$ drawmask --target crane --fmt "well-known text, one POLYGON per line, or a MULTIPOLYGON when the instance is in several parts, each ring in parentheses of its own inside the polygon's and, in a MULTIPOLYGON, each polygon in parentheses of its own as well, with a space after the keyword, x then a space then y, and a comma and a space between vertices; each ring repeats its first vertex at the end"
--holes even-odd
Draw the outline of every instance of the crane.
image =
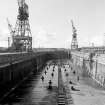
POLYGON ((13 28, 12 27, 12 26, 9 21, 7 17, 8 28, 10 31, 10 35, 12 36, 8 37, 8 49, 10 46, 10 41, 12 38, 13 43, 15 41, 13 40, 15 32, 13 28))
POLYGON ((18 3, 19 7, 23 7, 25 3, 25 0, 18 0, 18 3))
POLYGON ((28 19, 29 15, 28 8, 28 6, 25 2, 25 0, 18 0, 19 11, 18 9, 19 13, 18 18, 20 21, 24 21, 24 20, 28 19))
POLYGON ((13 30, 12 26, 9 21, 7 17, 7 19, 8 27, 10 31, 11 36, 13 37, 15 31, 13 30))
POLYGON ((77 33, 75 32, 77 31, 75 27, 74 28, 73 20, 71 20, 72 27, 73 33, 77 33))
POLYGON ((78 48, 77 35, 76 31, 77 33, 77 31, 73 23, 73 20, 71 20, 72 25, 72 29, 73 33, 72 36, 71 49, 73 50, 78 48))
POLYGON ((12 26, 7 18, 8 25, 8 29, 9 28, 12 39, 12 44, 11 48, 15 51, 27 51, 32 50, 32 40, 31 31, 29 23, 29 15, 28 6, 25 2, 25 0, 17 0, 18 4, 18 13, 16 23, 14 28, 12 28, 12 26))

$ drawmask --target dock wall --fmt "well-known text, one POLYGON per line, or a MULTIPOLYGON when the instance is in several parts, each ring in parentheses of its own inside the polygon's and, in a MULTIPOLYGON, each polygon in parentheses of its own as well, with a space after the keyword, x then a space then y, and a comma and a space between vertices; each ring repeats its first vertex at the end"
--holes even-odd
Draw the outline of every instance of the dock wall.
POLYGON ((6 92, 10 90, 13 87, 17 85, 26 78, 32 73, 36 73, 40 71, 40 73, 43 69, 42 68, 46 65, 47 61, 55 59, 64 59, 68 57, 66 52, 61 52, 58 51, 54 52, 43 52, 22 54, 4 55, 2 57, 3 61, 5 61, 5 64, 4 62, 2 63, 1 61, 0 68, 0 89, 1 91, 3 90, 4 92, 0 92, 0 97, 6 92), (7 58, 7 62, 6 60, 7 58))
MULTIPOLYGON (((76 52, 71 52, 72 58, 71 56, 71 60, 74 66, 77 71, 78 72, 82 74, 84 76, 88 76, 92 78, 98 83, 102 86, 105 87, 105 63, 101 62, 100 63, 98 59, 95 59, 98 57, 94 55, 92 56, 91 57, 91 53, 76 52)), ((99 56, 101 56, 100 54, 99 56)))

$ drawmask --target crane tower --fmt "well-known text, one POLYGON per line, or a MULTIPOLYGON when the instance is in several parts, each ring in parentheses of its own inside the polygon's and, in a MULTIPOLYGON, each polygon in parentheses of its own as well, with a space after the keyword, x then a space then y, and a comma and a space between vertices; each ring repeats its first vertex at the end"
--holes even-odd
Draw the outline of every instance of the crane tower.
MULTIPOLYGON (((29 18, 28 20, 29 16, 28 6, 25 2, 25 0, 18 0, 18 6, 19 6, 18 10, 18 14, 16 24, 14 30, 11 30, 12 42, 11 48, 16 51, 31 51, 32 49, 32 38, 29 22, 29 18)), ((8 25, 10 28, 12 27, 8 24, 8 25)))
POLYGON ((72 36, 71 49, 71 50, 75 50, 78 49, 77 34, 76 32, 77 32, 76 28, 75 28, 72 20, 71 19, 72 27, 72 32, 73 32, 72 36))

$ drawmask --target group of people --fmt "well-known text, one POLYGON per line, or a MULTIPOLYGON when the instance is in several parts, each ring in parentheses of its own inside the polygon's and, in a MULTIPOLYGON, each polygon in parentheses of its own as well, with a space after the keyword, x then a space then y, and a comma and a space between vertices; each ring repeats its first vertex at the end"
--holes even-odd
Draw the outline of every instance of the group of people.
MULTIPOLYGON (((71 90, 74 91, 81 91, 77 89, 73 86, 77 84, 73 82, 72 83, 72 79, 71 81, 70 79, 69 84, 71 84, 71 90)), ((77 75, 77 81, 79 81, 79 75, 77 74, 75 70, 74 71, 72 66, 71 68, 69 64, 69 67, 71 70, 74 76, 76 76, 76 73, 77 75)), ((68 74, 66 67, 64 65, 63 68, 64 66, 65 76, 69 76, 69 72, 68 74)))
MULTIPOLYGON (((71 70, 74 76, 76 76, 76 73, 77 75, 77 81, 81 80, 80 79, 79 76, 76 72, 73 68, 73 66, 72 68, 69 64, 69 67, 71 70)), ((76 91, 80 91, 78 89, 74 88, 75 83, 73 83, 70 79, 69 83, 73 86, 71 86, 71 90, 76 91)), ((65 72, 65 76, 69 76, 69 72, 68 74, 67 69, 64 63, 63 67, 65 72)), ((48 89, 52 89, 52 81, 51 78, 48 82, 49 86, 48 84, 48 89)), ((52 79, 54 77, 55 65, 54 63, 52 70, 52 74, 51 72, 52 79)), ((48 65, 47 66, 45 71, 44 72, 46 76, 47 72, 49 69, 51 65, 52 64, 48 65)), ((42 74, 41 78, 43 82, 44 80, 44 76, 42 74)), ((60 69, 61 69, 61 68, 60 67, 60 69)))
MULTIPOLYGON (((48 89, 52 89, 52 80, 50 79, 48 83, 49 84, 48 89)), ((45 72, 44 70, 44 72, 46 76, 47 72, 49 69, 51 65, 47 65, 45 72)), ((53 69, 51 75, 53 78, 54 76, 55 66, 54 64, 53 69)), ((43 75, 41 77, 43 83, 44 79, 44 76, 43 75)))

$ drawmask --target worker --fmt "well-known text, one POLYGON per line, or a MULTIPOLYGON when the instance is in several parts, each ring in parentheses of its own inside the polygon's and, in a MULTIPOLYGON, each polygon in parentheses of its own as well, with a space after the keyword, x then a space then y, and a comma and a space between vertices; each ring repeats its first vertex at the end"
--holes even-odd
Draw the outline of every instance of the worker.
POLYGON ((69 83, 72 84, 74 83, 70 80, 69 83))
POLYGON ((53 66, 53 70, 55 67, 56 66, 53 66))
POLYGON ((47 69, 48 71, 48 66, 47 69))
POLYGON ((47 72, 46 71, 45 69, 45 76, 47 72))
POLYGON ((70 79, 69 83, 75 85, 77 84, 73 83, 70 79))
POLYGON ((54 76, 54 73, 51 73, 52 77, 54 76))
POLYGON ((69 75, 67 72, 66 74, 67 78, 69 75))
POLYGON ((76 91, 81 91, 77 89, 72 86, 71 85, 71 90, 76 91))
POLYGON ((41 77, 42 81, 44 81, 44 76, 41 77))
POLYGON ((73 73, 75 76, 76 73, 74 69, 73 73))
POLYGON ((52 89, 52 81, 50 79, 48 83, 49 83, 49 85, 48 89, 52 89))

